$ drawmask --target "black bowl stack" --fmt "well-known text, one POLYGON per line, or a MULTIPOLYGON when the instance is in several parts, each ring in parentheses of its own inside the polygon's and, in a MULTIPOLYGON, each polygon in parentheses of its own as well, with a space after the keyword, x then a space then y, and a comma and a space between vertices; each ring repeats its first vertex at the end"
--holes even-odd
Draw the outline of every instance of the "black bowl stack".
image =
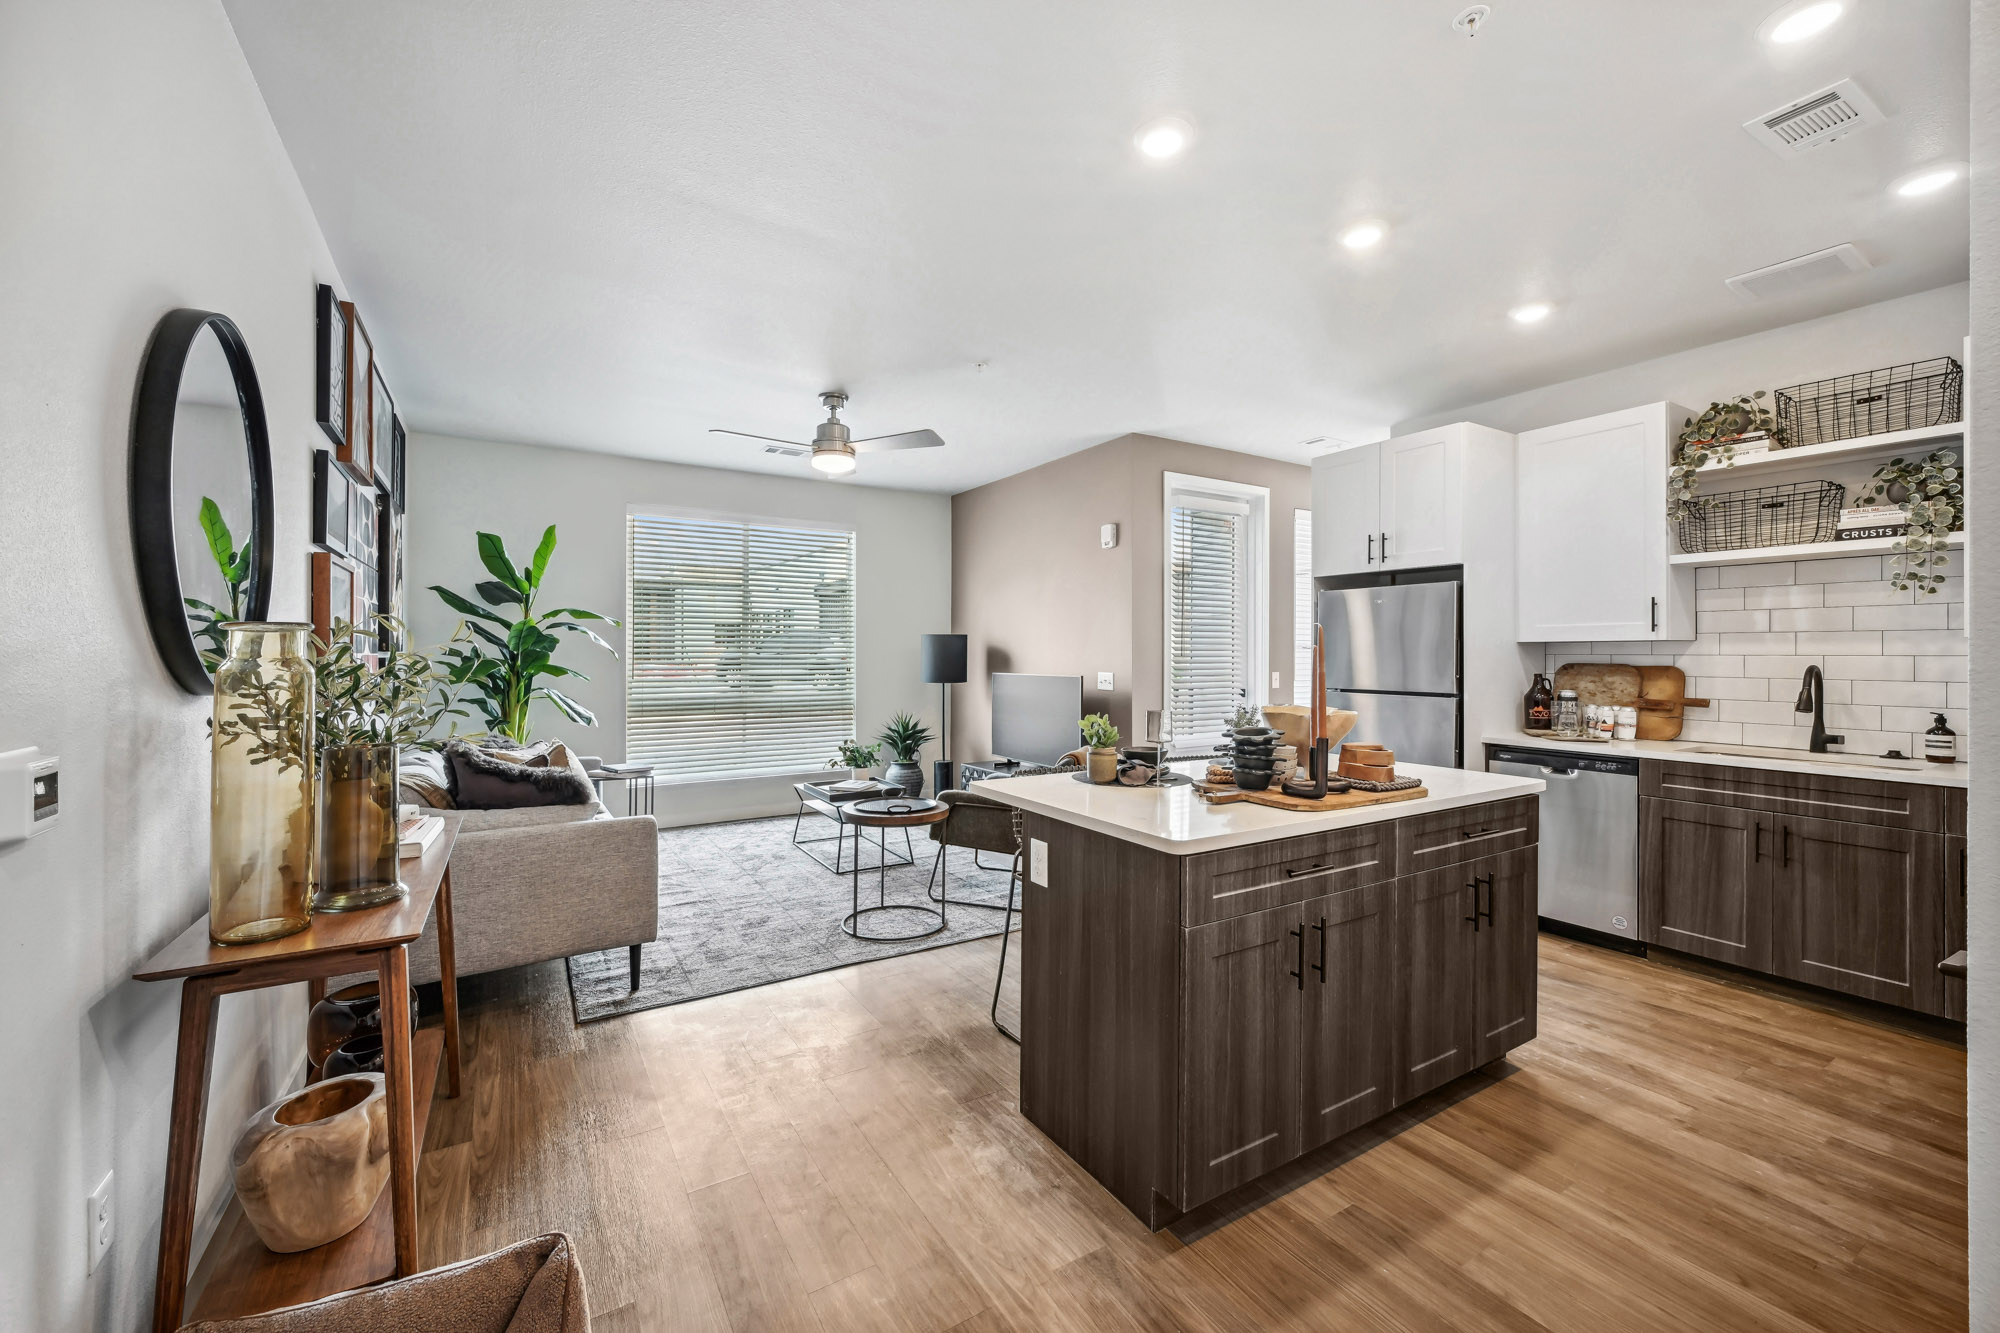
POLYGON ((1231 737, 1236 785, 1242 790, 1261 791, 1270 787, 1275 767, 1275 748, 1281 733, 1268 727, 1234 728, 1231 737))

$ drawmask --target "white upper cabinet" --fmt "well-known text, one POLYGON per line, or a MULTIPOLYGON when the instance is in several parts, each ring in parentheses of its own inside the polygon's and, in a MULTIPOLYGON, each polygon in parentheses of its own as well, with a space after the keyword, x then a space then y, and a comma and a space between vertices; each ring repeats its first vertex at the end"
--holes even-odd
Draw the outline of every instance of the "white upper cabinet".
POLYGON ((1516 453, 1517 638, 1523 642, 1683 639, 1693 638, 1693 570, 1669 565, 1666 484, 1672 443, 1685 410, 1671 403, 1658 403, 1519 434, 1516 453))
POLYGON ((1462 563, 1463 556, 1461 536, 1463 431, 1455 426, 1386 441, 1380 445, 1380 533, 1377 552, 1381 565, 1391 569, 1427 567, 1462 563))
POLYGON ((1321 455, 1312 463, 1313 533, 1313 573, 1316 577, 1379 570, 1381 445, 1370 444, 1321 455))

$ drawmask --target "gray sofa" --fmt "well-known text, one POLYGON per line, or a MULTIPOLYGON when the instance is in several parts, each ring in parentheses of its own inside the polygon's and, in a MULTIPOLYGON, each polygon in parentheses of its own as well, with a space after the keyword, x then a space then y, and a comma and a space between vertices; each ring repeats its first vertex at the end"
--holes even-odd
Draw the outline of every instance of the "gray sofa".
MULTIPOLYGON (((463 820, 450 862, 457 975, 461 977, 547 960, 623 947, 629 948, 632 986, 638 986, 640 945, 658 937, 658 832, 653 816, 613 817, 598 800, 586 804, 458 812, 463 820)), ((422 938, 411 948, 410 973, 412 983, 439 980, 435 913, 422 938)), ((572 766, 582 771, 584 761, 572 755, 572 766)))

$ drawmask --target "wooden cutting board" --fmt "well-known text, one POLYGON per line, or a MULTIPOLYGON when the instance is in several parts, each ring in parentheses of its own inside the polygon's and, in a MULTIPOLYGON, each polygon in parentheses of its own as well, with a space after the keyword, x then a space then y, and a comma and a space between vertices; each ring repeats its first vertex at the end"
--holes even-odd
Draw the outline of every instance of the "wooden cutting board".
POLYGON ((1581 706, 1600 705, 1635 708, 1638 713, 1637 740, 1671 740, 1680 736, 1685 706, 1707 707, 1709 700, 1685 698, 1685 673, 1677 667, 1594 663, 1568 663, 1558 668, 1554 680, 1555 690, 1575 689, 1581 706))
POLYGON ((1231 786, 1198 782, 1195 786, 1209 804, 1249 803, 1299 812, 1326 812, 1415 799, 1430 795, 1424 786, 1389 792, 1352 791, 1330 795, 1318 800, 1289 796, 1277 790, 1247 791, 1231 786))

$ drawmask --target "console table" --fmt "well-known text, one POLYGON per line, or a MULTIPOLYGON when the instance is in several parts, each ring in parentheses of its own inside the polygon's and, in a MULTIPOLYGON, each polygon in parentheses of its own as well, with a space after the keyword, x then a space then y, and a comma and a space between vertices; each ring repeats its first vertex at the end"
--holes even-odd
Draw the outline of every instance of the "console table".
POLYGON ((390 1186, 361 1226, 333 1243, 294 1255, 275 1255, 261 1248, 227 1274, 228 1301, 215 1301, 205 1292, 200 1317, 221 1318, 255 1313, 419 1271, 416 1183, 419 1111, 414 1088, 434 1080, 438 1048, 430 1042, 414 1043, 409 1018, 408 946, 420 937, 435 904, 444 1012, 443 1045, 450 1095, 458 1095, 459 1030, 448 860, 463 816, 442 811, 446 827, 422 856, 400 862, 408 894, 396 902, 355 912, 314 914, 308 929, 283 938, 239 946, 214 946, 205 915, 133 974, 138 981, 183 981, 152 1328, 158 1333, 170 1333, 182 1325, 214 1038, 217 996, 307 981, 318 994, 328 978, 367 970, 377 974, 382 1003, 391 1164, 390 1186), (431 1074, 419 1078, 416 1054, 428 1050, 431 1074), (393 1234, 393 1249, 380 1243, 385 1228, 393 1234))

